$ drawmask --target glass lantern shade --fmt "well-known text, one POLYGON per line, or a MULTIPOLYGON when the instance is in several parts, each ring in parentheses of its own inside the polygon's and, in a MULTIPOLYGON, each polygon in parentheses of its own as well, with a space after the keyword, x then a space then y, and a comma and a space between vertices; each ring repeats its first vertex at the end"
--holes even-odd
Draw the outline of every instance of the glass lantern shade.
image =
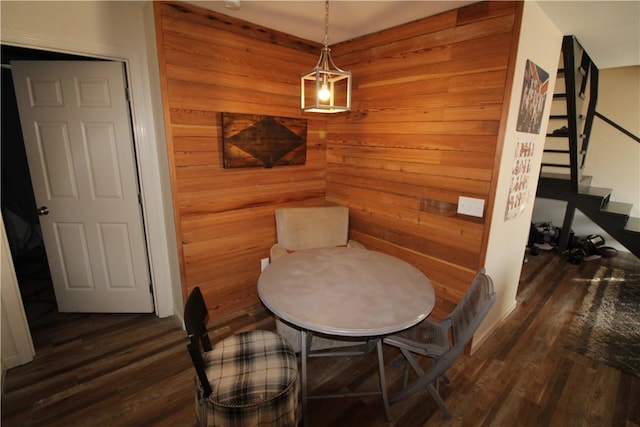
POLYGON ((331 50, 328 46, 329 10, 329 1, 325 0, 325 29, 324 44, 318 61, 315 68, 301 76, 301 108, 303 112, 330 113, 334 113, 350 111, 351 107, 351 80, 352 76, 351 72, 342 70, 335 65, 331 57, 331 50))

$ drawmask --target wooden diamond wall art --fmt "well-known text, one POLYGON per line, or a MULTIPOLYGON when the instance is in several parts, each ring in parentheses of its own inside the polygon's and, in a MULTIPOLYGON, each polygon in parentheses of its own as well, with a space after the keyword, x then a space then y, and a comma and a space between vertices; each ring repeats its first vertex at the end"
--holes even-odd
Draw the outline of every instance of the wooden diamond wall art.
POLYGON ((306 158, 306 148, 307 120, 291 118, 233 113, 222 113, 223 155, 223 168, 261 167, 270 168, 276 166, 305 164, 306 158))

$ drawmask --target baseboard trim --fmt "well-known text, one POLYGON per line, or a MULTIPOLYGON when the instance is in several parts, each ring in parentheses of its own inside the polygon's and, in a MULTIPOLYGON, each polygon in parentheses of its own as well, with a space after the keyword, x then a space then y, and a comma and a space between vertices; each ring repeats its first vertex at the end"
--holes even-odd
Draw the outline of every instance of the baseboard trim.
POLYGON ((471 349, 470 353, 473 354, 477 348, 479 348, 491 335, 494 331, 500 327, 509 316, 517 307, 517 300, 514 300, 512 304, 492 326, 481 335, 473 337, 471 349))

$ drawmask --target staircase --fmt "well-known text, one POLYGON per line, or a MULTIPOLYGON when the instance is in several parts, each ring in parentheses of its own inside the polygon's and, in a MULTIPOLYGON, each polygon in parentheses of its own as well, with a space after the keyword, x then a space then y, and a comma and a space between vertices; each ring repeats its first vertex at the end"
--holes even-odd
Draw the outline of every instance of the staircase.
POLYGON ((640 257, 640 218, 630 218, 632 204, 610 201, 612 189, 591 186, 592 177, 583 175, 589 139, 594 118, 598 117, 627 135, 633 140, 640 142, 637 136, 630 133, 596 111, 598 88, 598 69, 574 36, 564 36, 560 63, 549 124, 551 131, 547 136, 536 197, 568 201, 567 205, 558 249, 562 251, 568 247, 575 210, 578 209, 636 256, 640 257))

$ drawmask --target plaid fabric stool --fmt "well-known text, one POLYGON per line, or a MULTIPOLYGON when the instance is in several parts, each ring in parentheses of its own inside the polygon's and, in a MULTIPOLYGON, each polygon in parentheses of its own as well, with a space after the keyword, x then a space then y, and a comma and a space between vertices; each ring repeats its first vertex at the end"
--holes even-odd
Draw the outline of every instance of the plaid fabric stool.
POLYGON ((200 382, 196 377, 196 407, 200 426, 246 427, 261 426, 295 427, 297 423, 297 414, 299 387, 297 361, 294 351, 286 340, 273 332, 257 330, 237 334, 216 343, 211 350, 202 353, 207 378, 213 392, 205 398, 200 382))

